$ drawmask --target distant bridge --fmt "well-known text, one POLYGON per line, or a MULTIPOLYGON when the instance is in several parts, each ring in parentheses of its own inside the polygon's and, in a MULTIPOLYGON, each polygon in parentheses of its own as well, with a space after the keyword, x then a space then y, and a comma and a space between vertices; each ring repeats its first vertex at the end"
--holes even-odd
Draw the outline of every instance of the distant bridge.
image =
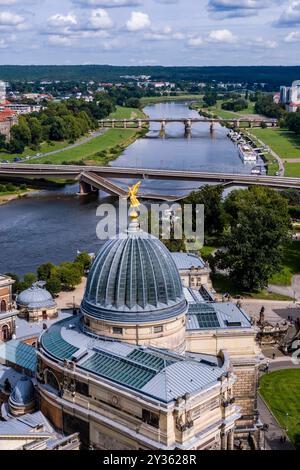
MULTIPOLYGON (((111 194, 121 197, 127 196, 127 191, 114 182, 109 179, 162 180, 185 181, 193 181, 201 183, 206 183, 221 184, 225 187, 232 186, 247 186, 256 185, 267 186, 276 189, 285 189, 289 188, 300 189, 300 178, 296 178, 269 176, 250 175, 226 173, 214 173, 208 172, 136 168, 112 167, 69 165, 63 165, 23 164, 0 164, 0 176, 12 178, 29 178, 38 179, 45 178, 70 179, 79 181, 81 189, 79 193, 84 194, 90 192, 94 189, 100 189, 111 194)), ((180 199, 182 197, 169 194, 148 193, 141 191, 140 198, 155 199, 173 201, 180 199)))
POLYGON ((255 127, 260 127, 264 125, 267 127, 275 127, 278 123, 277 119, 271 119, 260 117, 241 117, 234 118, 225 118, 227 119, 202 117, 196 118, 145 118, 123 119, 104 119, 99 121, 99 125, 102 127, 117 128, 121 128, 134 127, 142 129, 144 124, 148 125, 151 123, 159 123, 160 125, 161 132, 165 132, 168 123, 182 123, 184 126, 186 134, 190 132, 193 124, 202 123, 207 123, 210 125, 210 129, 213 130, 215 123, 227 124, 235 128, 246 127, 250 128, 255 127))

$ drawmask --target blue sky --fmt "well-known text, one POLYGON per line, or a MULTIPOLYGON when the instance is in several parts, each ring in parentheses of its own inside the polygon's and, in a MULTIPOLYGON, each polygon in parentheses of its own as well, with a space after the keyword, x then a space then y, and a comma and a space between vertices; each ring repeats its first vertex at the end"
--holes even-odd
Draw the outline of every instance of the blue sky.
POLYGON ((300 0, 0 0, 0 64, 88 64, 92 63, 122 65, 298 65, 300 61, 300 0))

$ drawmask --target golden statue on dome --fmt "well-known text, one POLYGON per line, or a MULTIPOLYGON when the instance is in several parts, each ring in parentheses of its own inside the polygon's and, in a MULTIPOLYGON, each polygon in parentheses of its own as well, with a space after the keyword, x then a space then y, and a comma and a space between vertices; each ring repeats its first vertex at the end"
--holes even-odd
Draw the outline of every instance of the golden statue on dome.
POLYGON ((141 181, 130 187, 129 186, 128 198, 130 198, 130 207, 133 208, 138 208, 140 205, 140 203, 137 197, 136 197, 141 184, 141 181))

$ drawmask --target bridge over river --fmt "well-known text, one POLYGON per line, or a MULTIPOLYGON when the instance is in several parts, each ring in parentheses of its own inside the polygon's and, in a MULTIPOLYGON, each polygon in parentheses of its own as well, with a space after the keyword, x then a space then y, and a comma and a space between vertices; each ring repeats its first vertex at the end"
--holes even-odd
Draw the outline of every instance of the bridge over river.
POLYGON ((235 118, 228 118, 224 119, 212 117, 186 118, 145 118, 123 119, 104 119, 99 121, 100 127, 119 128, 135 127, 141 129, 145 124, 148 125, 152 123, 160 123, 161 132, 165 132, 168 123, 182 123, 186 133, 190 133, 193 124, 202 123, 209 123, 211 131, 214 129, 214 125, 218 123, 236 128, 246 127, 250 128, 255 127, 276 127, 278 123, 277 119, 271 119, 257 116, 249 117, 238 116, 235 118))
MULTIPOLYGON (((80 194, 85 194, 97 190, 102 190, 110 194, 120 197, 126 197, 127 191, 116 183, 111 181, 111 179, 160 180, 185 181, 193 181, 201 183, 216 184, 221 184, 225 187, 236 186, 247 186, 256 185, 267 186, 276 189, 285 189, 289 188, 300 189, 300 178, 294 178, 275 176, 267 176, 227 173, 219 173, 191 171, 137 168, 89 166, 65 165, 23 164, 0 164, 0 177, 13 178, 26 178, 35 179, 52 178, 68 180, 77 180, 80 185, 80 194)), ((142 187, 140 195, 141 198, 171 201, 179 200, 184 197, 170 194, 144 193, 142 187)))

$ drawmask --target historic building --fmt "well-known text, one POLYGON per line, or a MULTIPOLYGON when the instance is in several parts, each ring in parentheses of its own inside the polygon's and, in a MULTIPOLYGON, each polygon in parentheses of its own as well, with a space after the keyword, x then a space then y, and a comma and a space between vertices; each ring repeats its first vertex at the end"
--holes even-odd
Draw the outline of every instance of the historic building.
POLYGON ((2 108, 0 105, 0 134, 4 135, 5 136, 7 141, 11 140, 10 139, 10 135, 12 126, 18 124, 18 118, 16 113, 12 110, 7 108, 2 108))
POLYGON ((0 343, 10 340, 15 332, 15 320, 17 312, 14 310, 12 296, 12 287, 15 281, 11 278, 4 275, 0 275, 0 343))
POLYGON ((57 306, 51 294, 45 289, 43 287, 45 283, 41 282, 35 282, 30 288, 20 293, 17 297, 18 315, 22 318, 26 318, 30 322, 55 318, 58 316, 57 306))
POLYGON ((212 286, 210 276, 211 270, 207 262, 204 262, 203 259, 196 254, 186 253, 180 253, 170 253, 173 259, 179 272, 182 282, 183 286, 198 289, 202 287, 205 288, 211 288, 212 286))
POLYGON ((256 411, 257 364, 259 352, 255 340, 255 332, 246 314, 239 308, 231 304, 207 302, 199 290, 184 288, 174 258, 159 240, 140 230, 136 218, 138 214, 134 213, 127 233, 109 240, 101 249, 93 264, 82 303, 80 315, 55 323, 41 335, 38 345, 37 376, 41 411, 56 427, 66 433, 79 432, 84 446, 97 449, 233 449, 242 440, 247 441, 250 433, 254 447, 259 447, 259 424, 256 411))

